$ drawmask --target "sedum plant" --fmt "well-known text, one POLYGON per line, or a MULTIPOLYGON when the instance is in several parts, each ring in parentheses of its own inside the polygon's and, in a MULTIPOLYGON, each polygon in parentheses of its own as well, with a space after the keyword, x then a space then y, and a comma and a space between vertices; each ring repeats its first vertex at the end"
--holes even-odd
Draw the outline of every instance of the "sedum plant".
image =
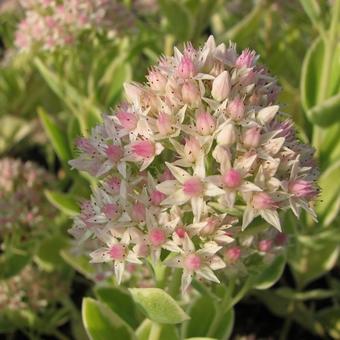
MULTIPOLYGON (((279 87, 266 68, 258 62, 256 52, 246 49, 238 54, 234 43, 217 45, 211 36, 202 48, 196 49, 188 42, 182 51, 174 48, 174 56, 160 58, 158 64, 151 68, 144 83, 125 83, 125 100, 112 113, 103 115, 103 123, 92 129, 90 136, 75 141, 80 156, 69 162, 72 167, 98 178, 90 199, 81 203, 81 213, 75 217, 70 233, 77 239, 76 246, 89 252, 92 263, 105 263, 114 272, 115 284, 123 283, 134 288, 129 291, 151 321, 145 320, 135 333, 146 332, 153 339, 162 338, 161 333, 167 331, 160 324, 176 324, 186 320, 187 316, 174 299, 178 298, 186 305, 192 298, 222 302, 221 313, 214 316, 210 325, 200 334, 190 331, 190 321, 186 321, 180 335, 228 337, 224 318, 232 319, 231 308, 252 285, 265 289, 279 278, 284 264, 284 246, 289 242, 280 223, 281 212, 291 210, 297 219, 303 209, 316 220, 313 203, 318 194, 317 180, 318 170, 313 157, 313 148, 299 141, 289 116, 276 103, 279 87), (240 287, 242 280, 248 283, 240 287)), ((83 306, 84 323, 90 336, 96 339, 98 327, 91 323, 91 313, 98 312, 97 318, 115 328, 122 312, 113 308, 118 315, 111 315, 98 301, 86 299, 83 306)), ((129 326, 124 326, 132 339, 134 334, 129 326)), ((179 336, 174 327, 173 339, 179 336)))

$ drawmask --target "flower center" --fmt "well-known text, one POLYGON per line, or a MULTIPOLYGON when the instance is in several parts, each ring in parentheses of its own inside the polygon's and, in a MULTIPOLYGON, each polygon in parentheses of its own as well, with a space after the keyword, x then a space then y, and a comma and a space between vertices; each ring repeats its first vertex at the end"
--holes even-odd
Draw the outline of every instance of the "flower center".
POLYGON ((178 237, 183 239, 184 238, 186 234, 186 230, 182 227, 178 227, 175 232, 176 232, 176 233, 178 237))
POLYGON ((134 130, 136 128, 138 120, 136 116, 133 114, 129 112, 126 112, 122 111, 117 113, 117 117, 121 125, 126 129, 130 131, 134 130))
POLYGON ((114 219, 118 216, 119 212, 119 206, 117 204, 109 203, 103 206, 102 211, 108 219, 114 219))
POLYGON ((120 160, 123 155, 123 151, 121 147, 116 145, 109 145, 107 149, 106 150, 106 154, 109 159, 113 162, 116 162, 120 160))
POLYGON ((194 254, 190 254, 185 258, 184 263, 184 265, 186 269, 191 270, 198 270, 201 266, 202 262, 200 257, 198 255, 194 254))
POLYGON ((183 189, 184 193, 190 197, 198 197, 202 195, 203 191, 203 185, 202 181, 198 178, 197 177, 193 177, 184 182, 183 187, 183 189))
POLYGON ((109 252, 110 256, 113 260, 122 260, 124 258, 125 254, 125 247, 123 245, 119 244, 115 244, 110 248, 109 252))
POLYGON ((158 247, 165 243, 166 241, 166 236, 165 231, 160 228, 155 228, 149 232, 149 239, 152 245, 158 247))
POLYGON ((132 218, 135 220, 140 221, 144 221, 145 219, 145 206, 141 203, 137 203, 133 205, 132 210, 132 218))
POLYGON ((155 153, 155 147, 153 143, 149 141, 140 141, 133 144, 132 148, 132 152, 137 156, 142 158, 143 159, 147 159, 153 157, 155 153))
POLYGON ((241 185, 242 178, 240 174, 237 170, 233 169, 229 169, 224 175, 223 178, 223 182, 228 188, 232 188, 233 189, 239 187, 240 183, 241 185))

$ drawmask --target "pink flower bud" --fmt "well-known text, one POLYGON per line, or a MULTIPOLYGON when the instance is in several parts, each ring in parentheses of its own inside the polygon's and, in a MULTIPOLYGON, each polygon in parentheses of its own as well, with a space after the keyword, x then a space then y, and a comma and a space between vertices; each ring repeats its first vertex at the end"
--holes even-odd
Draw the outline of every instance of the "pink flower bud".
POLYGON ((123 152, 122 147, 121 147, 117 145, 109 145, 105 151, 107 156, 110 161, 114 162, 114 163, 119 161, 122 157, 123 156, 123 152))
POLYGON ((163 193, 157 190, 155 190, 151 192, 150 197, 152 204, 159 206, 162 201, 166 198, 166 195, 163 193))
POLYGON ((182 89, 182 98, 183 102, 190 105, 197 108, 201 101, 201 97, 199 89, 194 81, 187 81, 183 84, 182 89))
POLYGON ((271 250, 273 245, 273 241, 271 240, 261 240, 258 245, 258 248, 260 252, 263 252, 267 253, 271 250))
POLYGON ((192 77, 196 74, 196 70, 195 66, 192 61, 191 58, 185 55, 184 55, 178 67, 177 71, 177 75, 182 78, 185 79, 192 77))
POLYGON ((212 87, 211 93, 213 98, 218 101, 222 101, 226 99, 230 93, 231 85, 230 77, 228 71, 223 71, 222 73, 217 76, 213 82, 212 87))
POLYGON ((148 80, 151 88, 156 91, 163 92, 165 89, 167 83, 167 79, 159 70, 155 69, 151 70, 150 71, 147 77, 146 77, 148 80))
POLYGON ((123 128, 128 129, 126 130, 131 131, 133 130, 137 127, 138 119, 136 115, 127 111, 123 110, 119 111, 118 111, 116 115, 119 121, 123 128))
POLYGON ((186 140, 184 148, 184 151, 186 158, 189 162, 193 162, 196 161, 201 151, 201 147, 199 142, 197 139, 197 138, 191 136, 187 139, 186 140))
POLYGON ((196 115, 196 128, 199 134, 200 133, 202 135, 210 135, 214 132, 215 128, 215 122, 214 118, 208 113, 206 112, 202 112, 196 115))
POLYGON ((202 262, 200 257, 198 255, 194 254, 188 254, 184 260, 184 267, 189 270, 192 271, 198 270, 201 266, 202 262))
POLYGON ((227 262, 232 264, 238 261, 241 255, 241 251, 240 247, 236 246, 228 248, 225 252, 225 257, 227 261, 227 262))
POLYGON ((237 139, 237 137, 234 125, 231 123, 229 123, 219 132, 216 139, 218 144, 220 145, 229 146, 235 143, 237 139))
POLYGON ((236 59, 235 66, 240 68, 245 67, 245 68, 249 68, 253 66, 256 59, 256 55, 255 51, 251 51, 248 49, 244 49, 246 50, 243 50, 240 56, 236 59))
POLYGON ((222 179, 224 184, 229 188, 233 189, 237 188, 241 184, 242 180, 241 174, 237 170, 233 169, 230 169, 224 174, 222 179))
POLYGON ((243 144, 247 147, 251 148, 255 148, 259 146, 261 137, 261 129, 258 127, 254 127, 247 129, 243 134, 242 138, 243 144))
POLYGON ((219 226, 220 222, 218 218, 211 216, 213 217, 209 217, 206 221, 206 225, 200 230, 200 234, 203 236, 205 236, 213 234, 218 226, 219 226))
POLYGON ((203 191, 203 184, 201 180, 197 177, 191 177, 191 178, 185 181, 183 185, 183 189, 184 193, 190 197, 197 197, 202 195, 203 191))
POLYGON ((229 114, 230 118, 231 118, 237 121, 242 120, 244 117, 245 106, 243 102, 243 100, 238 97, 229 102, 228 105, 227 110, 229 114))
POLYGON ((187 234, 185 229, 182 227, 177 227, 175 231, 178 237, 182 239, 184 238, 186 234, 187 234))
POLYGON ((291 181, 288 186, 288 190, 297 197, 302 198, 310 199, 314 198, 317 194, 317 192, 312 182, 300 179, 292 181, 291 181))
POLYGON ((171 134, 173 131, 172 123, 171 120, 171 116, 165 113, 161 112, 160 112, 158 117, 156 121, 156 123, 159 133, 164 136, 165 135, 171 134))
POLYGON ((165 168, 163 173, 160 177, 159 179, 161 183, 162 182, 168 180, 174 180, 175 177, 172 175, 171 171, 167 168, 165 168))
POLYGON ((278 207, 278 203, 274 201, 272 197, 267 193, 263 192, 259 192, 255 194, 254 195, 252 201, 252 202, 254 209, 262 210, 265 209, 277 209, 278 207))
POLYGON ((155 154, 155 146, 151 141, 145 140, 141 140, 143 141, 134 142, 136 143, 132 144, 132 151, 134 155, 138 158, 144 159, 148 159, 154 156, 155 154))

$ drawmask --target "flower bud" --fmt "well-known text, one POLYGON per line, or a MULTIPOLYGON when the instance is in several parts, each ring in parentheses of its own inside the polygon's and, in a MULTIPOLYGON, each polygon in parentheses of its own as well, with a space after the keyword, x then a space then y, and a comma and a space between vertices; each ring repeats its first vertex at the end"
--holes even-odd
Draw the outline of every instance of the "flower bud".
POLYGON ((118 119, 123 128, 128 129, 126 130, 131 131, 133 130, 137 127, 138 119, 136 115, 130 112, 123 110, 121 110, 117 112, 116 116, 118 119))
POLYGON ((233 124, 231 123, 229 123, 218 133, 217 138, 217 143, 220 145, 228 146, 233 144, 236 142, 237 138, 235 128, 233 124))
POLYGON ((186 158, 189 162, 193 162, 197 160, 198 155, 200 154, 201 148, 199 141, 194 137, 189 137, 191 138, 186 139, 184 149, 184 151, 186 158))
POLYGON ((171 134, 173 127, 172 128, 171 116, 165 113, 161 112, 160 111, 158 118, 157 117, 156 123, 159 133, 164 136, 165 135, 171 134))
POLYGON ((182 89, 182 99, 184 103, 191 105, 197 108, 201 101, 201 97, 199 89, 195 83, 196 82, 190 81, 188 81, 183 84, 182 89))
POLYGON ((273 244, 273 241, 271 240, 261 240, 258 245, 258 248, 260 252, 268 253, 272 248, 273 244))
POLYGON ((272 197, 267 193, 263 192, 258 192, 260 193, 256 193, 253 197, 252 202, 254 209, 262 210, 263 209, 277 209, 278 207, 278 203, 274 201, 272 197))
POLYGON ((200 112, 196 117, 196 128, 199 134, 200 133, 202 135, 210 135, 214 132, 215 128, 215 123, 214 119, 209 113, 205 112, 200 112))
POLYGON ((244 49, 246 50, 243 50, 240 56, 236 59, 235 66, 239 68, 246 67, 244 68, 249 68, 253 66, 256 59, 256 55, 255 51, 251 51, 248 49, 244 49))
POLYGON ((155 69, 154 69, 152 70, 151 70, 146 78, 147 78, 151 88, 152 89, 156 91, 163 92, 165 89, 167 83, 167 79, 159 70, 155 69))
POLYGON ((186 79, 192 77, 196 74, 196 70, 195 66, 192 61, 190 57, 184 55, 178 67, 177 71, 177 75, 181 78, 186 79))
POLYGON ((231 189, 235 189, 236 188, 241 184, 242 180, 241 174, 237 170, 233 169, 230 169, 224 174, 222 179, 224 184, 229 188, 231 189))
POLYGON ((317 195, 317 191, 314 187, 312 182, 300 179, 292 181, 288 184, 288 188, 289 192, 293 193, 296 197, 303 198, 311 199, 317 195))
POLYGON ((248 129, 243 133, 242 139, 243 143, 246 147, 252 148, 255 148, 259 146, 260 142, 261 135, 261 131, 259 127, 253 127, 248 129))
POLYGON ((231 85, 230 77, 228 71, 223 71, 222 73, 217 76, 213 82, 212 86, 212 90, 211 93, 213 98, 218 101, 222 101, 226 99, 230 93, 231 85))
POLYGON ((243 102, 243 100, 238 97, 228 103, 227 110, 231 119, 238 121, 242 120, 244 117, 245 106, 243 102))
POLYGON ((238 261, 241 255, 241 251, 240 247, 236 246, 229 248, 225 251, 225 257, 227 262, 232 264, 238 261))

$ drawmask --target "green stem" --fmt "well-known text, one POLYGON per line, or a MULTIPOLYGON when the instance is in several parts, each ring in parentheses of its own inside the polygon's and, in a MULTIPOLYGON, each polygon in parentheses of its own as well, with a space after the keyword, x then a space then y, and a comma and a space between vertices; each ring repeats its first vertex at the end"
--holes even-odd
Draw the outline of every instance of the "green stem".
POLYGON ((149 335, 148 340, 160 340, 160 336, 162 328, 161 325, 155 322, 152 322, 151 330, 149 335))
POLYGON ((180 269, 175 269, 171 278, 171 280, 168 286, 168 292, 176 301, 176 299, 179 294, 181 284, 182 270, 180 269))
POLYGON ((228 310, 232 307, 231 300, 235 285, 235 281, 234 279, 230 279, 229 286, 228 284, 227 290, 221 303, 218 304, 218 310, 216 310, 216 313, 214 319, 211 324, 208 331, 208 335, 207 336, 213 337, 225 314, 228 310))

